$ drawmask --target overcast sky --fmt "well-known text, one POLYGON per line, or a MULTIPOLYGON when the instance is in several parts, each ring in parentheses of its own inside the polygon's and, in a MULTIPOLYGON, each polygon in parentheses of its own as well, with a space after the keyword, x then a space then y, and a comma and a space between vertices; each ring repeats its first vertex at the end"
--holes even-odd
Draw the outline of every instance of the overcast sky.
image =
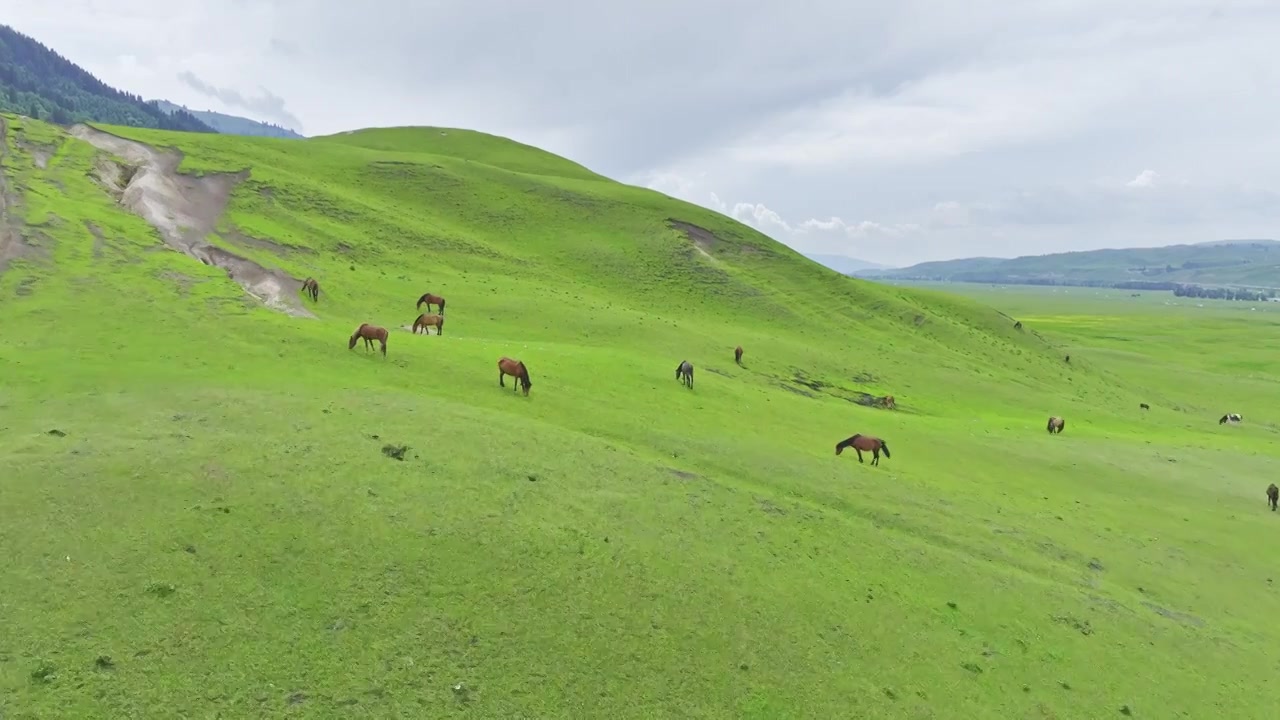
POLYGON ((423 124, 472 128, 504 135, 568 156, 599 172, 726 212, 805 252, 838 254, 897 265, 935 259, 1280 236, 1280 4, 1275 0, 790 0, 770 3, 721 0, 494 0, 341 0, 0 0, 0 20, 45 43, 113 86, 149 97, 266 120, 315 136, 360 127, 423 124))

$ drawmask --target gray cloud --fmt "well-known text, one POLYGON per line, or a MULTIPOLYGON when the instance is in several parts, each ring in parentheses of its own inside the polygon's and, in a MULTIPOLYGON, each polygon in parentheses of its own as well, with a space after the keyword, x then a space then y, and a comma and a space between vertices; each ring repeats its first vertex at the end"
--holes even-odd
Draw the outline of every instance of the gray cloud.
POLYGON ((264 88, 260 88, 261 94, 256 97, 246 97, 234 89, 217 87, 208 83, 189 71, 181 71, 177 76, 184 84, 201 94, 218 100, 230 107, 243 109, 257 115, 258 119, 273 121, 299 132, 302 128, 301 122, 286 109, 284 99, 264 88))
POLYGON ((287 112, 274 94, 248 98, 230 88, 269 86, 287 95, 290 109, 316 134, 377 125, 425 124, 470 127, 516 138, 572 157, 602 172, 739 216, 795 246, 895 263, 972 254, 1017 253, 1276 233, 1268 205, 1280 188, 1279 141, 1271 126, 1280 104, 1271 90, 1280 78, 1280 55, 1271 50, 1280 28, 1280 6, 1270 0, 1072 0, 972 0, 968 2, 835 0, 744 7, 729 0, 661 0, 631 5, 583 0, 513 0, 492 6, 452 0, 382 0, 362 5, 325 0, 190 1, 170 7, 148 0, 86 3, 74 14, 35 2, 12 8, 10 21, 117 86, 186 104, 206 95, 259 114, 287 112), (1124 186, 1150 168, 1150 186, 1124 186), (174 78, 183 69, 199 84, 174 78))
POLYGON ((277 37, 271 37, 268 42, 269 50, 273 53, 287 57, 294 57, 299 55, 299 49, 296 45, 292 43, 277 37))

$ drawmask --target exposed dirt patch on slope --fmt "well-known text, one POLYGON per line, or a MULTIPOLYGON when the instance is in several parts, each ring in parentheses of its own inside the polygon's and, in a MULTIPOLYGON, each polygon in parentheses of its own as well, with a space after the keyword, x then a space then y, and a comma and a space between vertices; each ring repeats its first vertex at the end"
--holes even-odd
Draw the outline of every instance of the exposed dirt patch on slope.
POLYGON ((233 189, 249 175, 249 170, 232 173, 212 173, 200 176, 183 174, 177 170, 183 156, 179 152, 158 150, 143 143, 119 137, 78 123, 69 130, 70 134, 124 160, 126 164, 98 162, 98 179, 124 206, 154 226, 169 246, 205 264, 221 268, 249 294, 271 308, 294 316, 315 317, 299 300, 300 281, 279 270, 266 268, 252 261, 208 243, 205 239, 213 231, 226 209, 233 189))
POLYGON ((35 166, 39 169, 46 169, 50 160, 57 151, 57 147, 40 143, 34 143, 19 136, 15 138, 15 145, 30 155, 35 166))
POLYGON ((743 243, 734 243, 726 241, 707 229, 690 223, 672 218, 668 218, 666 222, 672 229, 683 232, 698 251, 708 257, 712 257, 712 253, 719 247, 722 251, 726 246, 745 254, 754 254, 760 252, 759 249, 743 243))
POLYGON ((9 179, 6 171, 8 151, 8 126, 4 118, 0 117, 0 272, 4 271, 12 260, 28 255, 32 249, 27 243, 20 229, 22 221, 14 216, 19 200, 9 185, 9 179))
POLYGON ((668 225, 674 229, 684 232, 690 241, 699 249, 705 252, 710 252, 722 241, 710 231, 690 223, 673 219, 667 219, 668 225))

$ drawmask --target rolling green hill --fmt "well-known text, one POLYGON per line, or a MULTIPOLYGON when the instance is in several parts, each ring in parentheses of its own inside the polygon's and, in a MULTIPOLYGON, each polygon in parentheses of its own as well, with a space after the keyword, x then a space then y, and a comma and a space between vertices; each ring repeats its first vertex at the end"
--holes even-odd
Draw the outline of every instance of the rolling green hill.
POLYGON ((569 160, 502 138, 444 127, 365 130, 299 141, 77 125, 69 131, 5 115, 0 260, 0 544, 8 561, 0 567, 0 713, 7 717, 102 716, 926 718, 1259 716, 1266 712, 1279 599, 1267 546, 1278 518, 1263 508, 1262 483, 1276 464, 1273 315, 1227 310, 1186 318, 1155 304, 1112 318, 1075 315, 1047 300, 1014 318, 967 298, 848 279, 719 214, 601 176, 569 160), (449 300, 442 336, 410 335, 415 299, 428 290, 449 300), (855 431, 884 437, 893 453, 876 468, 832 447, 855 431), (388 356, 348 348, 349 334, 363 321, 389 328, 388 356), (496 382, 499 356, 527 362, 533 384, 528 398, 496 382), (673 377, 682 359, 696 366, 692 391, 673 377), (308 275, 321 283, 316 303, 297 293, 308 275), (1048 414, 1068 419, 1062 436, 1044 432, 1048 414), (1245 415, 1240 427, 1215 423, 1225 409, 1245 415), (897 412, 861 404, 893 393, 897 412))
POLYGON ((1012 259, 976 258, 922 263, 902 269, 858 271, 855 276, 957 282, 1135 287, 1182 284, 1280 289, 1280 242, 1272 240, 1237 240, 1153 248, 1109 249, 1017 257, 1012 259))

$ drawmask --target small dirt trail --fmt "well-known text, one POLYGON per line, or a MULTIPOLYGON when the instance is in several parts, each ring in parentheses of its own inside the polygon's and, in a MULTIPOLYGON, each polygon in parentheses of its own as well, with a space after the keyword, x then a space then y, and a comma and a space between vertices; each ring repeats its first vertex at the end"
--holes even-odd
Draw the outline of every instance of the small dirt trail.
POLYGON ((144 219, 157 229, 166 243, 175 249, 206 264, 221 268, 247 292, 270 308, 298 317, 315 317, 299 300, 300 281, 279 270, 266 268, 255 262, 208 243, 205 238, 215 230, 218 222, 225 212, 233 189, 250 175, 248 169, 235 173, 213 173, 197 176, 178 172, 183 155, 176 151, 164 151, 81 124, 76 124, 68 130, 71 135, 124 160, 132 169, 131 174, 116 167, 99 167, 98 177, 118 198, 119 203, 144 219))

